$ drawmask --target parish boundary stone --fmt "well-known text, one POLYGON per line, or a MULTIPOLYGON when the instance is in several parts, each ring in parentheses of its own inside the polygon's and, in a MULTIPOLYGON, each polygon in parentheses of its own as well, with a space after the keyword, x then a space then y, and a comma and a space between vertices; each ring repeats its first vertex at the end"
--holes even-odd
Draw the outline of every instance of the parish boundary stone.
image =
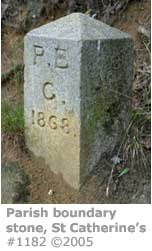
POLYGON ((24 104, 25 110, 25 128, 26 142, 29 149, 38 157, 43 157, 53 172, 62 174, 64 179, 77 190, 101 158, 108 154, 109 158, 114 153, 121 142, 130 120, 131 112, 131 95, 133 75, 133 44, 132 40, 128 34, 120 31, 80 13, 74 13, 33 30, 25 36, 25 48, 24 52, 25 70, 24 104))

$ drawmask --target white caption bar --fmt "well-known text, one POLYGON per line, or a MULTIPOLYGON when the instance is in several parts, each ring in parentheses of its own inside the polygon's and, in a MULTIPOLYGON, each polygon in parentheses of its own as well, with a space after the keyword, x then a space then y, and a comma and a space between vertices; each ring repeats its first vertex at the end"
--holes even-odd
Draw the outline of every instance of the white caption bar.
POLYGON ((18 249, 27 250, 54 250, 70 250, 74 248, 76 250, 104 250, 109 251, 113 250, 122 251, 134 250, 143 251, 147 246, 150 251, 151 242, 150 239, 152 235, 151 205, 95 205, 90 204, 86 205, 1 205, 1 225, 0 229, 1 233, 1 237, 0 246, 1 250, 14 250, 18 249))

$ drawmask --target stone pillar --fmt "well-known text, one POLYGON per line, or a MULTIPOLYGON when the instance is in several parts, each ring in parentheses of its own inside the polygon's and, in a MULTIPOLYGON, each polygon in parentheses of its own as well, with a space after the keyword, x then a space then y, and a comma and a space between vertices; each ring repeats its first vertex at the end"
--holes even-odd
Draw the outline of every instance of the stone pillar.
POLYGON ((85 179, 101 158, 108 154, 109 158, 115 152, 121 141, 130 119, 131 111, 131 94, 133 75, 133 44, 129 35, 80 13, 74 13, 33 30, 26 35, 25 40, 25 48, 24 52, 25 70, 24 76, 25 80, 24 96, 25 118, 25 133, 27 146, 37 157, 43 157, 53 172, 62 174, 64 179, 72 186, 78 189, 85 179))

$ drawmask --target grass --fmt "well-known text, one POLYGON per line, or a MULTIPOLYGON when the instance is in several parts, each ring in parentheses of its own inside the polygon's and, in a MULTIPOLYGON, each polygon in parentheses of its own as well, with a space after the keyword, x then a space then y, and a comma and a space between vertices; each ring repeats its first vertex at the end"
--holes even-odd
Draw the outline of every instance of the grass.
MULTIPOLYGON (((139 58, 140 54, 136 59, 136 66, 135 70, 136 74, 134 81, 135 86, 133 92, 133 96, 137 102, 133 105, 132 116, 129 124, 124 134, 124 136, 118 150, 116 158, 119 158, 122 152, 123 157, 122 158, 124 163, 130 167, 125 170, 130 170, 138 167, 140 171, 144 166, 145 173, 150 174, 150 148, 146 146, 146 142, 147 138, 149 138, 151 133, 150 129, 151 111, 151 97, 150 82, 151 78, 150 63, 150 44, 145 42, 144 43, 144 49, 143 47, 144 54, 144 58, 139 58)), ((114 163, 111 167, 111 172, 108 181, 106 189, 106 196, 109 197, 110 186, 114 175, 114 171, 116 166, 114 163)))
POLYGON ((144 116, 144 113, 142 113, 137 111, 133 113, 132 121, 132 125, 130 129, 130 131, 127 136, 125 142, 123 149, 124 155, 124 159, 130 160, 131 165, 134 166, 134 164, 138 163, 138 165, 143 166, 144 166, 146 171, 150 168, 148 168, 149 165, 147 153, 144 142, 144 136, 142 132, 144 131, 145 132, 146 130, 147 120, 144 116))
POLYGON ((148 153, 146 147, 146 138, 150 137, 151 132, 150 130, 151 124, 150 126, 151 114, 151 92, 150 88, 151 76, 151 72, 150 68, 151 62, 150 41, 145 41, 141 36, 141 47, 143 55, 142 58, 139 54, 136 58, 136 74, 135 83, 134 96, 136 97, 137 103, 133 110, 132 119, 132 125, 129 133, 126 138, 126 141, 124 147, 124 152, 131 161, 131 163, 138 163, 146 168, 146 170, 150 166, 148 153))
POLYGON ((17 65, 13 65, 12 69, 7 73, 5 75, 3 81, 4 79, 4 85, 6 81, 11 81, 11 84, 16 86, 15 87, 16 90, 15 101, 13 96, 13 101, 11 95, 10 95, 8 99, 7 97, 2 100, 1 109, 2 127, 2 131, 3 133, 14 134, 18 135, 23 133, 24 125, 24 118, 23 99, 23 73, 23 66, 24 65, 21 64, 17 65))
POLYGON ((24 111, 23 106, 22 104, 18 104, 16 103, 12 105, 11 103, 10 105, 8 99, 4 99, 2 102, 1 108, 2 128, 2 132, 7 133, 14 133, 19 134, 17 133, 22 133, 24 128, 24 111))
MULTIPOLYGON (((132 112, 132 117, 127 129, 126 130, 123 138, 117 153, 117 158, 119 158, 120 153, 123 152, 123 158, 124 163, 130 163, 130 164, 129 168, 125 168, 123 174, 127 173, 129 171, 130 167, 134 168, 137 163, 140 167, 144 166, 146 172, 150 170, 150 166, 149 157, 147 156, 147 152, 145 148, 145 146, 143 142, 143 132, 147 134, 147 121, 149 125, 149 117, 146 117, 145 114, 149 113, 149 107, 145 106, 145 100, 144 100, 142 105, 143 106, 132 112)), ((106 197, 110 196, 109 195, 109 191, 111 182, 113 178, 114 171, 117 164, 113 164, 111 167, 111 172, 108 181, 106 189, 106 197)), ((120 173, 118 177, 119 177, 123 176, 120 173)), ((147 98, 147 90, 146 92, 146 100, 147 98)))
POLYGON ((16 89, 18 95, 22 97, 23 95, 23 83, 22 85, 23 81, 23 78, 22 80, 23 76, 23 69, 22 68, 18 70, 14 73, 14 78, 16 89))

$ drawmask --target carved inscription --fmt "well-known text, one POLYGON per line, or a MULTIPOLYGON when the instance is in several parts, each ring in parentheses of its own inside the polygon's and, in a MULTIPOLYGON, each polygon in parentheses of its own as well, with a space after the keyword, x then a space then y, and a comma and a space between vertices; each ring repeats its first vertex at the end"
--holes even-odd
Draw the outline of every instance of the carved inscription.
POLYGON ((56 58, 55 67, 58 68, 68 68, 67 55, 67 51, 64 49, 56 48, 56 58))
POLYGON ((57 117, 55 116, 50 116, 49 119, 49 126, 53 129, 57 129, 57 117))
POLYGON ((62 129, 64 133, 68 134, 70 133, 69 122, 67 118, 60 119, 62 120, 60 122, 55 115, 53 115, 46 117, 44 113, 45 112, 37 112, 36 114, 35 110, 32 110, 32 125, 37 125, 41 127, 46 127, 44 126, 49 125, 50 128, 54 130, 59 129, 57 128, 61 128, 62 129))
MULTIPOLYGON (((67 57, 67 50, 62 48, 57 47, 56 49, 55 47, 55 68, 67 68, 69 67, 67 57)), ((33 63, 37 65, 38 57, 40 57, 44 55, 44 48, 41 46, 37 45, 33 45, 34 47, 34 56, 33 63)), ((50 63, 48 63, 48 66, 50 66, 50 63)))
POLYGON ((61 127, 65 133, 69 133, 69 126, 68 119, 67 118, 63 118, 62 120, 61 127))
POLYGON ((37 57, 45 55, 44 54, 44 50, 42 46, 34 45, 34 64, 38 63, 37 62, 37 57))
POLYGON ((44 127, 46 123, 44 117, 44 113, 42 112, 38 112, 37 115, 37 119, 35 113, 35 112, 36 111, 32 110, 32 125, 35 125, 36 123, 37 121, 37 123, 40 127, 44 127))
POLYGON ((44 113, 42 112, 38 112, 38 115, 37 122, 40 127, 44 127, 46 123, 45 122, 44 117, 44 113))
POLYGON ((35 123, 35 112, 36 111, 32 110, 32 125, 36 124, 35 123))
POLYGON ((56 95, 52 92, 53 90, 53 84, 50 82, 45 82, 42 89, 43 95, 45 99, 50 100, 54 99, 56 95))

